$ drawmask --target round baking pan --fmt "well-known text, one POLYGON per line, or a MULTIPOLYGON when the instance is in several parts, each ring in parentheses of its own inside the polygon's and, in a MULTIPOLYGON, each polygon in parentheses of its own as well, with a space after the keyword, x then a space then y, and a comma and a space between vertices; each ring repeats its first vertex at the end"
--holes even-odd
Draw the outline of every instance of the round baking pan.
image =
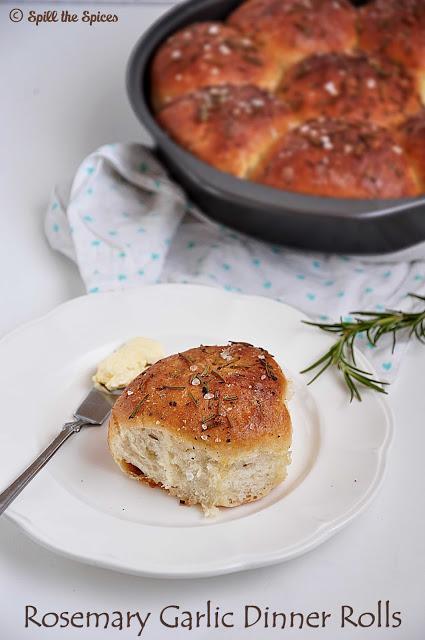
POLYGON ((201 161, 175 143, 156 122, 150 103, 150 64, 154 52, 167 37, 179 29, 197 21, 222 20, 239 4, 241 0, 189 0, 167 12, 140 38, 133 51, 127 68, 127 91, 135 114, 152 136, 157 146, 157 154, 174 178, 186 191, 189 197, 212 219, 260 239, 295 247, 329 252, 363 254, 383 254, 398 251, 425 241, 425 197, 390 200, 367 200, 315 197, 281 190, 237 178, 220 171, 201 161))

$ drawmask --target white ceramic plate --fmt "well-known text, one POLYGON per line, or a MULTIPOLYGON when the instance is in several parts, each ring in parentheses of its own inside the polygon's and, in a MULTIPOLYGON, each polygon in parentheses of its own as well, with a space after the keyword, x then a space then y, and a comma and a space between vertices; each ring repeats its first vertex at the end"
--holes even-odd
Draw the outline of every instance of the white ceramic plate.
POLYGON ((197 507, 184 507, 164 492, 144 486, 125 477, 112 460, 106 444, 106 427, 86 429, 68 442, 7 510, 7 515, 36 540, 52 550, 89 563, 136 574, 163 577, 209 576, 266 565, 292 558, 318 545, 344 526, 370 502, 382 479, 392 430, 390 414, 380 395, 366 391, 363 402, 349 404, 347 392, 336 376, 329 372, 310 387, 297 372, 318 357, 331 343, 329 336, 300 322, 306 317, 288 306, 264 298, 235 295, 217 289, 186 285, 161 285, 113 293, 87 296, 65 303, 46 316, 13 332, 0 342, 0 388, 2 408, 0 490, 7 486, 52 438, 90 388, 90 378, 98 361, 127 339, 140 334, 162 341, 168 354, 198 345, 226 343, 229 339, 246 341, 269 349, 294 383, 295 393, 289 405, 293 421, 293 459, 287 480, 261 501, 231 509, 222 509, 217 519, 205 519, 197 507))

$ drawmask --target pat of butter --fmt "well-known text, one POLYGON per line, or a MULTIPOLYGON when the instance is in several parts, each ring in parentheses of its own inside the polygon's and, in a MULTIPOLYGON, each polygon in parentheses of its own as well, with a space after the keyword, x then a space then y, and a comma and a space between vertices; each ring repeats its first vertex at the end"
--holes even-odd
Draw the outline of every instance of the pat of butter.
POLYGON ((130 340, 104 359, 98 366, 97 372, 92 378, 95 383, 101 384, 111 391, 125 387, 136 377, 146 369, 148 365, 153 364, 165 356, 162 345, 157 341, 142 337, 137 337, 130 340))

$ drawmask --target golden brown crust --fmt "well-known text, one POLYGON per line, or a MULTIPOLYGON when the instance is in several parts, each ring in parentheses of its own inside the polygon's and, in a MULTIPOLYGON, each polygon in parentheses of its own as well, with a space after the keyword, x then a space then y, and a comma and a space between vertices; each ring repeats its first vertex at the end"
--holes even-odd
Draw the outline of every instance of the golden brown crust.
POLYGON ((218 22, 207 22, 194 24, 172 35, 157 51, 152 64, 151 74, 153 102, 156 110, 176 98, 205 86, 229 84, 254 84, 264 88, 271 89, 277 85, 280 77, 280 66, 269 57, 264 55, 259 47, 249 38, 235 29, 218 22))
POLYGON ((415 169, 418 181, 422 192, 425 192, 425 108, 422 111, 399 127, 399 138, 400 144, 404 149, 415 169))
POLYGON ((320 119, 306 122, 300 127, 290 132, 277 144, 254 177, 258 182, 290 191, 296 191, 307 194, 351 198, 394 198, 417 195, 418 191, 411 168, 403 151, 389 131, 370 124, 356 123, 348 123, 342 120, 320 119))
POLYGON ((289 446, 291 439, 291 424, 289 414, 284 403, 287 381, 278 364, 266 350, 241 343, 235 343, 225 346, 202 346, 165 358, 152 366, 132 382, 118 399, 113 409, 110 424, 109 439, 113 438, 120 426, 130 429, 146 425, 155 425, 187 441, 219 450, 231 451, 263 445, 278 449, 289 446))
POLYGON ((425 69, 425 2, 421 0, 373 0, 359 10, 359 45, 361 49, 378 54, 383 54, 396 61, 406 65, 410 70, 417 69, 425 69))
MULTIPOLYGON (((252 179, 280 189, 328 197, 373 198, 395 198, 416 195, 425 188, 419 151, 405 153, 395 141, 398 134, 403 139, 401 124, 420 110, 425 98, 425 0, 374 0, 357 10, 349 0, 244 0, 228 18, 226 23, 208 22, 192 25, 172 36, 157 52, 152 68, 152 92, 154 105, 165 105, 157 115, 158 121, 176 142, 208 164, 238 177, 252 179), (388 128, 387 132, 371 128, 371 123, 388 128), (312 119, 317 121, 308 132, 312 119), (329 123, 319 122, 324 116, 329 123), (320 136, 326 141, 321 147, 320 136)), ((408 145, 415 146, 410 135, 408 145)))
POLYGON ((406 115, 416 113, 421 106, 414 80, 404 68, 388 60, 376 60, 362 53, 354 55, 338 53, 329 53, 308 57, 289 69, 278 92, 297 113, 301 119, 305 120, 322 116, 367 122, 371 121, 379 125, 388 126, 401 122, 406 115))
POLYGON ((356 11, 348 0, 246 0, 229 16, 228 23, 263 44, 271 57, 280 59, 282 64, 285 66, 298 61, 309 54, 333 51, 351 51, 356 43, 356 11))
POLYGON ((221 87, 208 87, 178 99, 160 111, 158 118, 160 123, 173 139, 204 161, 220 169, 241 177, 246 177, 268 149, 294 120, 294 116, 280 99, 266 91, 250 85, 240 86, 225 85, 221 87))

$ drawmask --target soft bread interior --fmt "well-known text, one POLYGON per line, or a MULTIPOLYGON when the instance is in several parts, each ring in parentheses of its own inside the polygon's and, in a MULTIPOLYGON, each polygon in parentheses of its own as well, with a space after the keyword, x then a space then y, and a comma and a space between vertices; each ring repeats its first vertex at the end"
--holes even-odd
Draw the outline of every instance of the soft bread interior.
POLYGON ((110 447, 115 460, 126 474, 136 479, 161 486, 188 504, 200 504, 206 512, 218 506, 230 507, 255 500, 265 495, 286 477, 287 467, 290 461, 289 444, 283 442, 280 450, 266 448, 262 446, 250 451, 224 455, 222 452, 204 444, 192 445, 180 438, 153 425, 127 428, 121 424, 110 441, 110 447))

